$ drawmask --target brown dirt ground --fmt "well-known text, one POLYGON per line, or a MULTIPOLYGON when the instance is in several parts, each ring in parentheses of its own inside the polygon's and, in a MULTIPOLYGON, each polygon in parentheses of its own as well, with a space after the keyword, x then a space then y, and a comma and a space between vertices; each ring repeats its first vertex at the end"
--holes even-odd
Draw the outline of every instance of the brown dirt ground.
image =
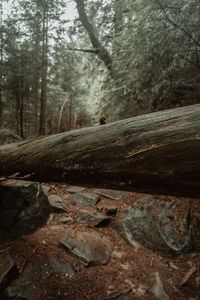
MULTIPOLYGON (((28 236, 23 236, 21 239, 0 245, 0 253, 8 253, 17 265, 21 273, 32 268, 35 263, 43 263, 49 257, 56 257, 60 262, 67 263, 75 270, 76 274, 72 278, 68 278, 52 274, 43 281, 39 279, 32 283, 37 294, 37 300, 49 299, 56 300, 102 300, 113 292, 121 290, 124 291, 124 298, 112 298, 115 299, 143 299, 151 300, 156 299, 152 291, 155 280, 155 273, 158 273, 167 294, 173 300, 200 299, 200 244, 198 240, 197 247, 193 253, 175 257, 167 257, 141 247, 136 249, 121 238, 109 225, 94 229, 100 232, 112 242, 113 248, 113 253, 110 262, 104 266, 98 266, 88 267, 80 263, 79 259, 59 246, 59 241, 63 238, 66 228, 69 226, 76 230, 85 230, 85 225, 75 223, 71 225, 59 224, 58 219, 62 216, 70 216, 73 218, 78 208, 70 198, 70 195, 64 192, 65 185, 51 184, 53 188, 50 193, 56 193, 64 198, 69 207, 69 212, 61 214, 54 214, 54 218, 49 223, 32 234, 28 236), (180 286, 182 281, 193 265, 197 268, 186 281, 184 285, 180 286)), ((108 207, 118 206, 118 211, 117 216, 113 217, 113 221, 119 218, 122 210, 145 195, 137 193, 132 193, 126 198, 119 201, 110 200, 102 197, 97 206, 103 211, 108 207)), ((199 205, 197 200, 184 199, 183 203, 190 203, 194 215, 195 225, 199 227, 199 205)), ((170 197, 158 196, 167 201, 170 197)))

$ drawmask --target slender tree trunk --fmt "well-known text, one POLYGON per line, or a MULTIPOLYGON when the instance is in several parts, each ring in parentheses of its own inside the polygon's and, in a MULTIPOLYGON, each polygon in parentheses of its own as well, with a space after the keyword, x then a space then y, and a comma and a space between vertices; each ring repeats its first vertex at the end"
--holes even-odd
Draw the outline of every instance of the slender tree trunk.
POLYGON ((40 49, 40 44, 41 38, 40 40, 41 30, 41 24, 38 23, 35 29, 34 27, 35 32, 35 36, 33 52, 34 57, 35 61, 34 70, 33 92, 32 93, 33 99, 34 119, 34 133, 36 136, 39 132, 39 119, 40 111, 39 113, 40 95, 40 81, 42 73, 41 74, 40 69, 41 61, 39 60, 38 53, 40 53, 41 47, 40 49))
POLYGON ((69 113, 68 128, 69 132, 71 130, 72 118, 72 100, 70 95, 69 100, 69 113))
POLYGON ((47 94, 47 77, 48 59, 48 0, 44 2, 43 13, 43 25, 42 23, 43 31, 43 35, 42 54, 42 78, 41 87, 40 106, 40 114, 39 133, 41 135, 45 135, 46 112, 47 94))
POLYGON ((30 132, 29 128, 30 124, 30 121, 27 115, 27 105, 25 105, 30 103, 30 98, 29 89, 26 88, 25 97, 24 112, 24 137, 30 136, 30 132))
POLYGON ((2 123, 3 109, 3 77, 3 5, 1 1, 0 3, 0 128, 2 127, 2 123))
POLYGON ((20 135, 23 139, 24 137, 24 102, 23 93, 22 91, 20 102, 20 106, 19 117, 20 131, 20 135))
POLYGON ((38 132, 38 104, 37 99, 39 98, 34 97, 34 120, 35 134, 39 133, 38 132))
MULTIPOLYGON (((24 82, 23 67, 22 69, 22 73, 20 83, 20 91, 19 108, 19 121, 20 131, 20 135, 23 139, 24 137, 24 82)), ((22 62, 23 64, 23 61, 22 62)))
POLYGON ((76 111, 74 115, 73 128, 76 128, 77 117, 77 113, 76 111))
POLYGON ((200 105, 194 105, 185 107, 158 112, 103 125, 66 132, 19 144, 0 147, 0 176, 10 175, 17 172, 23 175, 30 174, 30 178, 34 179, 59 181, 90 186, 97 186, 122 189, 150 193, 190 196, 199 198, 200 192, 200 136, 199 132, 200 126, 200 105))
POLYGON ((19 118, 20 102, 19 90, 18 87, 15 93, 16 105, 16 114, 15 112, 16 118, 16 130, 18 135, 20 135, 20 129, 19 122, 19 118))
POLYGON ((57 131, 59 134, 60 130, 61 124, 63 113, 63 112, 67 99, 64 99, 63 103, 60 110, 58 124, 58 131, 57 131))
POLYGON ((36 81, 33 88, 33 94, 32 92, 33 101, 34 117, 34 129, 35 133, 33 134, 38 134, 38 120, 39 100, 40 100, 39 97, 39 77, 38 79, 36 75, 35 81, 36 81))

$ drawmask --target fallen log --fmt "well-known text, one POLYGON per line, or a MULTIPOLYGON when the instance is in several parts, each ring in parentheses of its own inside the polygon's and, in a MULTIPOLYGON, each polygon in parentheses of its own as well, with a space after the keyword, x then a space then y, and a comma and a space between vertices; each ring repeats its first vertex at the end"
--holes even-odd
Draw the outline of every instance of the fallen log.
POLYGON ((8 176, 18 172, 20 176, 30 174, 30 179, 58 181, 93 186, 97 186, 143 192, 150 193, 200 197, 200 104, 185 107, 167 110, 128 119, 104 125, 81 129, 49 136, 34 140, 7 146, 1 146, 0 151, 0 176, 8 176))

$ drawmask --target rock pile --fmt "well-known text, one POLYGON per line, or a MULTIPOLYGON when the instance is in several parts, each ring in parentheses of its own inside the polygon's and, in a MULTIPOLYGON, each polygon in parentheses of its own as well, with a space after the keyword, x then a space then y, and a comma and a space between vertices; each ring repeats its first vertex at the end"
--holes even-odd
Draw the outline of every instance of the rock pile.
MULTIPOLYGON (((89 299, 103 300, 114 299, 118 300, 149 299, 167 300, 172 299, 180 300, 199 299, 197 295, 200 290, 200 273, 190 253, 196 246, 194 233, 192 212, 189 205, 184 205, 181 199, 164 199, 158 196, 141 196, 135 199, 136 195, 122 191, 104 190, 91 190, 81 187, 51 186, 47 184, 43 185, 33 182, 10 180, 1 181, 0 192, 1 197, 0 226, 2 245, 0 252, 0 300, 40 300, 44 299, 55 300, 80 300, 89 299), (186 266, 181 269, 181 263, 178 257, 187 258, 186 266), (187 283, 192 278, 193 288, 188 289, 187 283), (12 242, 7 242, 8 235, 12 242)), ((196 251, 193 258, 199 255, 196 251)))

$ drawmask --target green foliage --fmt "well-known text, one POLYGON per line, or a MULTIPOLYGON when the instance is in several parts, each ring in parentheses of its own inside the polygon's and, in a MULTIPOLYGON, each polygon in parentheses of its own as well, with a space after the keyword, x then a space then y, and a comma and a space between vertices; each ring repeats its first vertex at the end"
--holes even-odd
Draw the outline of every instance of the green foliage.
MULTIPOLYGON (((48 133, 56 132, 97 123, 100 115, 104 113, 110 121, 156 110, 190 104, 199 102, 200 90, 199 82, 200 76, 200 2, 196 0, 187 1, 183 0, 111 0, 107 1, 93 0, 84 0, 87 16, 101 44, 108 52, 112 65, 113 74, 112 78, 97 49, 93 49, 90 37, 77 16, 70 20, 66 13, 69 8, 63 0, 56 1, 50 0, 10 1, 10 14, 5 14, 1 23, 2 34, 1 39, 2 58, 1 63, 1 92, 3 107, 3 125, 16 128, 19 134, 29 136, 37 133, 40 114, 39 106, 42 87, 42 73, 44 61, 43 52, 43 13, 48 5, 47 40, 47 88, 46 127, 48 133)), ((3 8, 7 1, 3 0, 3 8)))
POLYGON ((198 1, 191 1, 189 5, 187 1, 174 1, 170 1, 170 6, 163 9, 163 5, 169 4, 168 1, 162 1, 161 5, 156 1, 126 1, 126 12, 123 16, 123 26, 120 33, 114 38, 115 48, 113 48, 113 54, 115 66, 118 71, 119 76, 117 80, 117 93, 112 95, 115 105, 123 103, 119 109, 121 117, 124 117, 157 109, 162 109, 179 105, 185 105, 197 102, 196 95, 200 93, 196 82, 199 80, 199 68, 198 57, 199 53, 198 36, 199 34, 197 30, 199 22, 199 16, 196 12, 199 5, 198 1))
MULTIPOLYGON (((106 8, 102 5, 96 5, 96 1, 88 1, 88 7, 92 7, 91 2, 96 8, 96 10, 92 9, 92 20, 98 30, 102 43, 107 46, 112 56, 113 66, 116 74, 115 80, 111 80, 105 71, 100 84, 105 92, 102 97, 102 89, 99 93, 100 110, 106 111, 111 120, 135 115, 155 110, 195 103, 199 101, 199 73, 200 67, 199 58, 200 44, 199 46, 200 5, 199 1, 195 0, 189 1, 181 1, 175 0, 171 1, 157 0, 128 0, 124 1, 116 0, 109 2, 106 8)), ((97 79, 99 79, 97 71, 97 79)))

